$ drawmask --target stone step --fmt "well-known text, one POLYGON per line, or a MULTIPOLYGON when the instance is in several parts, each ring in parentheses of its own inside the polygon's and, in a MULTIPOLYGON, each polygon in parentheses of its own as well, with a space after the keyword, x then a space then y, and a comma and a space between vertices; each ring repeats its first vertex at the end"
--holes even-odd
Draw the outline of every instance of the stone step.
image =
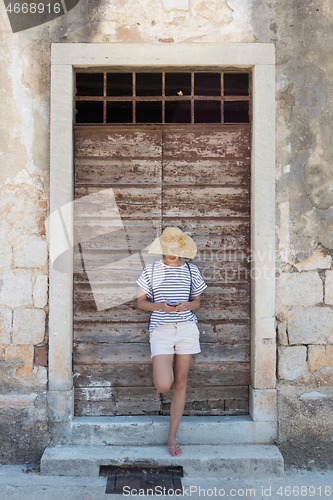
MULTIPOLYGON (((169 416, 116 416, 114 417, 76 417, 71 421, 70 440, 63 444, 78 445, 89 445, 93 446, 106 445, 163 445, 167 440, 169 421, 169 416)), ((177 435, 178 441, 183 444, 203 445, 252 444, 273 444, 277 434, 276 422, 254 422, 248 414, 240 416, 183 416, 177 435)))
POLYGON ((100 465, 108 465, 119 466, 130 465, 144 467, 160 467, 174 465, 183 467, 184 476, 196 478, 222 477, 239 478, 262 478, 270 476, 284 476, 284 464, 282 455, 275 445, 190 445, 184 446, 182 455, 175 457, 170 456, 166 445, 162 446, 62 446, 46 447, 41 460, 41 475, 98 476, 100 465))

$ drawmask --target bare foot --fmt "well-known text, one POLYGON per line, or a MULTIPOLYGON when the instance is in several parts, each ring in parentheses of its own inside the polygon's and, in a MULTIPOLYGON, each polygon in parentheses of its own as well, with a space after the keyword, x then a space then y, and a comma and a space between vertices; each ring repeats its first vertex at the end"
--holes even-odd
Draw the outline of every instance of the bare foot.
POLYGON ((182 450, 178 444, 177 444, 175 440, 170 440, 168 444, 169 448, 170 455, 173 456, 177 456, 182 454, 182 450))

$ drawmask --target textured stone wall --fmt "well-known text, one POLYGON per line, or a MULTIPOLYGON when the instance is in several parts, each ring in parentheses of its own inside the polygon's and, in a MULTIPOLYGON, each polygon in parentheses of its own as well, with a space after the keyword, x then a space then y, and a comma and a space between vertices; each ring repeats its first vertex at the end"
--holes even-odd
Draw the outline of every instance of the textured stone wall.
MULTIPOLYGON (((51 42, 132 43, 174 44, 185 42, 270 42, 275 44, 277 59, 277 106, 276 223, 277 303, 279 442, 288 464, 320 465, 324 450, 332 446, 332 415, 333 353, 333 171, 331 165, 333 143, 331 139, 333 69, 331 60, 333 8, 330 0, 278 0, 136 0, 81 0, 75 8, 62 17, 34 28, 13 34, 2 2, 0 6, 0 62, 1 114, 7 118, 0 123, 0 407, 2 422, 21 422, 0 428, 0 437, 6 444, 2 449, 1 461, 15 461, 38 457, 48 438, 45 399, 47 387, 47 288, 48 284, 47 245, 44 225, 49 203, 49 146, 50 48, 51 42), (29 440, 25 428, 29 428, 29 440)), ((333 453, 326 452, 322 462, 330 463, 333 453)))
POLYGON ((333 323, 332 282, 333 230, 333 178, 331 162, 333 144, 329 138, 332 118, 332 85, 333 69, 328 59, 332 42, 332 23, 333 11, 331 3, 325 0, 315 0, 310 2, 282 0, 278 2, 253 2, 253 32, 258 42, 275 42, 277 63, 277 95, 276 190, 277 199, 276 218, 277 299, 276 304, 278 353, 277 357, 279 442, 287 464, 315 467, 333 464, 333 401, 332 397, 333 375, 333 323))

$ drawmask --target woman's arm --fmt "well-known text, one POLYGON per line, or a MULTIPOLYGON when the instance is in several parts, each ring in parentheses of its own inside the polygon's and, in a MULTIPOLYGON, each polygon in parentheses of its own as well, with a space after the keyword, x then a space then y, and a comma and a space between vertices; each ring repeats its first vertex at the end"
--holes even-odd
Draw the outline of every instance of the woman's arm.
POLYGON ((168 313, 170 312, 174 312, 176 309, 176 307, 169 306, 167 302, 161 303, 154 303, 149 300, 143 290, 140 287, 137 302, 137 307, 140 309, 147 311, 156 311, 158 310, 163 311, 168 313))

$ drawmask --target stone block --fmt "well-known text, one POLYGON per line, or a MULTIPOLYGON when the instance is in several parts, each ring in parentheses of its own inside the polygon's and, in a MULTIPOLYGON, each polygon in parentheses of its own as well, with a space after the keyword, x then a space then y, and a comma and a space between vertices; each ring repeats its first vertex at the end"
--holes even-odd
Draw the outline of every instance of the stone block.
POLYGON ((44 340, 45 330, 45 311, 41 309, 34 309, 18 309, 14 311, 12 339, 14 344, 36 344, 40 343, 44 340))
POLYGON ((4 409, 8 408, 17 410, 18 409, 29 409, 34 406, 37 396, 36 392, 31 394, 10 394, 0 395, 0 409, 4 409))
POLYGON ((33 286, 33 302, 35 307, 42 308, 46 306, 48 301, 48 276, 43 274, 38 274, 36 277, 35 282, 33 286))
POLYGON ((308 348, 308 364, 310 372, 314 372, 319 369, 326 367, 333 367, 333 345, 310 345, 308 348))
POLYGON ((38 207, 37 203, 38 195, 38 190, 33 187, 26 184, 15 185, 11 184, 6 184, 0 193, 0 208, 6 207, 6 209, 2 211, 2 226, 6 228, 12 232, 12 234, 35 233, 38 231, 38 207))
POLYGON ((48 351, 47 346, 37 346, 35 347, 34 356, 34 364, 37 365, 47 367, 48 365, 48 351))
POLYGON ((48 412, 50 421, 55 422, 60 422, 71 421, 74 413, 74 387, 69 391, 56 391, 48 390, 48 412))
POLYGON ((287 345, 289 344, 288 339, 286 328, 286 322, 281 322, 277 324, 278 334, 278 344, 281 345, 287 345))
POLYGON ((47 387, 48 379, 48 375, 47 368, 43 366, 34 366, 33 369, 32 378, 32 382, 31 386, 33 387, 46 389, 47 387))
POLYGON ((308 375, 308 368, 306 359, 307 353, 307 348, 304 346, 290 346, 286 347, 278 347, 278 375, 279 379, 288 380, 295 380, 304 376, 304 375, 308 375))
POLYGON ((323 284, 317 272, 311 271, 298 273, 281 273, 281 274, 278 280, 278 299, 281 304, 289 306, 306 306, 318 304, 323 301, 323 284))
POLYGON ((10 267, 12 262, 12 248, 11 244, 8 240, 9 234, 8 232, 0 232, 0 268, 6 267, 10 267))
POLYGON ((34 353, 33 346, 21 345, 23 346, 14 345, 10 345, 5 349, 4 358, 5 361, 10 360, 15 360, 19 364, 24 366, 19 366, 16 371, 16 374, 23 377, 28 377, 32 375, 33 371, 33 357, 34 353))
POLYGON ((326 271, 325 274, 325 303, 328 304, 333 305, 333 271, 326 271))
POLYGON ((2 287, 0 287, 0 304, 10 307, 17 307, 32 306, 32 286, 31 271, 23 269, 6 269, 1 271, 0 272, 0 282, 2 279, 2 287))
POLYGON ((315 306, 311 307, 305 308, 298 307, 291 310, 288 315, 288 335, 290 344, 322 344, 333 343, 333 310, 328 307, 322 307, 315 306))
POLYGON ((44 239, 36 235, 21 235, 16 238, 13 246, 14 256, 14 265, 17 267, 39 267, 47 265, 47 241, 44 239))
POLYGON ((317 470, 321 468, 326 469, 333 466, 333 445, 332 441, 333 429, 332 409, 333 401, 332 387, 311 388, 306 385, 292 385, 288 383, 282 383, 277 386, 278 398, 279 432, 279 447, 289 467, 300 467, 315 466, 317 470))
MULTIPOLYGON (((46 391, 36 393, 35 389, 23 392, 22 388, 18 388, 17 392, 12 391, 8 394, 0 395, 0 411, 1 415, 0 424, 1 464, 38 464, 42 454, 49 441, 48 425, 46 411, 46 391)), ((25 491, 19 495, 22 498, 27 498, 31 495, 25 491)), ((0 496, 8 497, 2 488, 0 496)), ((34 493, 33 498, 38 496, 34 493)))
POLYGON ((325 255, 319 250, 318 249, 315 253, 305 260, 294 265, 298 269, 298 271, 306 271, 320 269, 327 269, 331 267, 331 265, 332 259, 330 255, 325 255))
POLYGON ((275 422, 277 419, 277 396, 276 389, 261 390, 255 389, 251 386, 249 386, 249 400, 250 414, 253 420, 262 422, 269 421, 275 422))
POLYGON ((2 344, 3 345, 10 344, 11 340, 12 317, 12 310, 8 308, 2 307, 0 307, 0 345, 2 344))
MULTIPOLYGON (((283 457, 276 446, 264 444, 252 445, 222 445, 215 443, 214 445, 198 446, 188 444, 180 462, 191 485, 195 483, 197 478, 213 478, 210 483, 216 484, 216 477, 222 482, 222 478, 229 478, 238 479, 237 483, 261 479, 269 477, 273 478, 282 477, 284 473, 284 466, 283 457)), ((110 464, 120 467, 124 465, 135 466, 146 464, 151 467, 170 466, 175 465, 175 458, 165 454, 165 447, 158 445, 124 446, 72 446, 61 446, 47 447, 41 460, 41 475, 66 476, 98 476, 102 464, 110 464)), ((204 497, 213 497, 223 496, 212 489, 200 489, 193 497, 198 499, 204 497)), ((141 490, 130 497, 143 496, 141 490)), ((193 492, 187 493, 181 498, 191 497, 193 492)), ((242 499, 244 495, 237 496, 242 499)), ((169 494, 162 497, 168 498, 169 494)), ((232 493, 231 498, 236 497, 232 493)))

